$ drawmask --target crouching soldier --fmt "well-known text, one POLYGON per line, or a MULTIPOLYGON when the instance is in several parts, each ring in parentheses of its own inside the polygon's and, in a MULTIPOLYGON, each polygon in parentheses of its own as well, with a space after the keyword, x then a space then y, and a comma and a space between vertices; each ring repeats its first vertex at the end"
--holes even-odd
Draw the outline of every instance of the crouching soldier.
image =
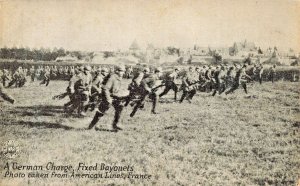
POLYGON ((130 115, 132 118, 140 107, 141 109, 144 104, 146 98, 148 95, 152 102, 152 106, 151 113, 154 114, 158 114, 156 111, 156 106, 158 102, 158 96, 156 90, 157 92, 158 87, 162 86, 161 85, 157 86, 156 85, 162 73, 162 69, 162 68, 160 67, 156 68, 154 74, 148 75, 150 76, 145 78, 141 81, 140 90, 140 99, 136 104, 133 109, 133 110, 130 115))
POLYGON ((88 129, 92 129, 97 123, 104 114, 108 111, 111 106, 113 107, 115 111, 114 120, 112 125, 113 131, 123 130, 121 128, 117 126, 121 116, 121 113, 123 109, 123 99, 127 97, 129 92, 123 91, 122 90, 122 78, 125 72, 125 66, 123 65, 119 65, 121 66, 117 66, 115 73, 110 76, 105 85, 103 85, 102 90, 102 100, 97 110, 93 119, 88 127, 88 129))

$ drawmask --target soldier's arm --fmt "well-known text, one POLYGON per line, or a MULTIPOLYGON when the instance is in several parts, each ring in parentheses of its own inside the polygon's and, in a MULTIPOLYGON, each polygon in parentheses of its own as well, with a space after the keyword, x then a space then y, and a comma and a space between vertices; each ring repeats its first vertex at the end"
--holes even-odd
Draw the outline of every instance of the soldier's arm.
POLYGON ((149 83, 151 79, 149 78, 145 78, 147 79, 142 80, 141 85, 149 92, 151 92, 151 87, 149 87, 148 83, 149 83))
POLYGON ((110 77, 107 82, 102 88, 104 98, 107 102, 111 104, 112 102, 112 98, 110 94, 110 91, 113 85, 113 77, 110 77))
POLYGON ((139 73, 137 77, 133 79, 133 82, 137 84, 137 85, 141 85, 140 84, 143 78, 144 74, 143 73, 139 73))
POLYGON ((101 86, 100 88, 97 86, 101 85, 101 84, 103 81, 103 79, 99 77, 95 79, 92 83, 92 88, 96 90, 96 91, 100 93, 101 91, 101 86))

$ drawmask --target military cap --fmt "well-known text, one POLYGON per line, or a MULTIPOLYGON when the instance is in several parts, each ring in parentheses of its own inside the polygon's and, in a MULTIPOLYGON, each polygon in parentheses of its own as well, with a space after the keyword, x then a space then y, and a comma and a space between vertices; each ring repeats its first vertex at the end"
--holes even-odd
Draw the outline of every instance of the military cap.
POLYGON ((109 72, 108 68, 104 67, 101 69, 101 72, 107 72, 108 73, 109 72))
POLYGON ((147 67, 146 67, 142 70, 145 72, 150 72, 150 69, 147 67))
POLYGON ((91 71, 91 67, 89 65, 85 65, 87 66, 84 66, 84 70, 89 71, 91 71))
POLYGON ((116 67, 116 71, 125 71, 126 70, 125 65, 124 65, 120 64, 122 65, 117 65, 116 67))

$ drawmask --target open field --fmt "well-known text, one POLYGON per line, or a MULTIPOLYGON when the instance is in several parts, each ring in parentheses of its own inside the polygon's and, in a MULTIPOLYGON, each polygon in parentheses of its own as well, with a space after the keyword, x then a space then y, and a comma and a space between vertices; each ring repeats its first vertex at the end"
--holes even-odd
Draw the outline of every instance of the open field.
MULTIPOLYGON (((259 87, 258 83, 250 85, 248 96, 240 88, 235 94, 212 97, 206 93, 198 93, 195 97, 192 104, 185 102, 181 104, 172 102, 173 92, 169 93, 161 102, 158 107, 159 115, 150 115, 150 103, 146 103, 146 110, 138 112, 134 118, 128 117, 132 107, 124 108, 121 126, 124 130, 117 133, 105 131, 83 130, 91 120, 93 113, 89 113, 85 119, 64 116, 62 106, 67 100, 51 100, 52 96, 65 91, 68 82, 58 81, 51 81, 49 87, 39 86, 37 82, 27 84, 27 86, 19 89, 7 89, 7 92, 14 96, 18 102, 14 105, 4 102, 0 102, 1 143, 7 140, 13 140, 18 142, 20 147, 19 155, 13 160, 1 158, 1 172, 0 185, 16 184, 21 185, 85 185, 89 184, 108 185, 127 185, 131 184, 142 185, 296 185, 300 177, 300 151, 299 147, 300 131, 300 122, 299 83, 278 81, 274 85, 268 82, 259 87), (44 165, 49 162, 53 162, 58 165, 71 165, 75 167, 80 161, 92 165, 99 163, 134 166, 134 173, 152 174, 151 180, 127 179, 72 179, 66 178, 62 179, 50 178, 46 179, 28 178, 24 179, 18 178, 2 178, 5 172, 3 168, 6 162, 17 162, 24 165, 44 165)), ((103 129, 110 129, 112 120, 113 108, 99 123, 99 127, 103 129)))

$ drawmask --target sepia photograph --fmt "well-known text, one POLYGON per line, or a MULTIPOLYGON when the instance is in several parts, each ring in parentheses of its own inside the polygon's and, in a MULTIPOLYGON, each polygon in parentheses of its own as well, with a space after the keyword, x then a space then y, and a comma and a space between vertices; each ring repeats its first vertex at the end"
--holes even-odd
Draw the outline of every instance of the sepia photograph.
POLYGON ((280 186, 300 186, 300 33, 300 0, 294 0, 59 0, 0 0, 0 186, 40 186, 147 185, 183 186, 192 185, 231 186, 235 185, 280 186))

